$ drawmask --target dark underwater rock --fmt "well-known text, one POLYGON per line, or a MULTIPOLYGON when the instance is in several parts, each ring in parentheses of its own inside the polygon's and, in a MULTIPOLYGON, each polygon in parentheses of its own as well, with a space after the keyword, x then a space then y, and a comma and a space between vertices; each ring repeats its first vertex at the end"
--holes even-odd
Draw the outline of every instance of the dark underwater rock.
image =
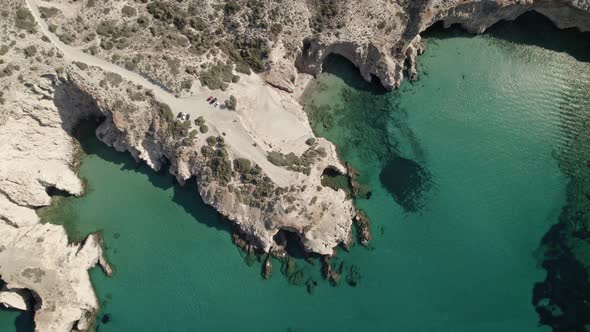
POLYGON ((430 188, 431 182, 431 176, 427 170, 416 161, 397 156, 388 160, 382 169, 379 177, 382 184, 385 188, 392 196, 397 203, 407 212, 418 212, 423 206, 424 193, 430 188))

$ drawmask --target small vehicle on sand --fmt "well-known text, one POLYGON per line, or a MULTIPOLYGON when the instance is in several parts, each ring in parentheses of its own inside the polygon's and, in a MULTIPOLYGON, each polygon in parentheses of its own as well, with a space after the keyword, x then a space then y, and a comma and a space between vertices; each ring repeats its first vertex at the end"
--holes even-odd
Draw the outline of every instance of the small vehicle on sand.
POLYGON ((186 115, 182 112, 179 112, 177 116, 177 118, 182 120, 184 119, 184 115, 186 115))
POLYGON ((209 96, 206 101, 209 102, 214 98, 213 96, 209 96))
POLYGON ((210 103, 211 104, 212 104, 216 103, 218 99, 216 98, 215 98, 211 100, 210 103))
POLYGON ((190 114, 186 114, 184 118, 184 120, 190 120, 190 114))

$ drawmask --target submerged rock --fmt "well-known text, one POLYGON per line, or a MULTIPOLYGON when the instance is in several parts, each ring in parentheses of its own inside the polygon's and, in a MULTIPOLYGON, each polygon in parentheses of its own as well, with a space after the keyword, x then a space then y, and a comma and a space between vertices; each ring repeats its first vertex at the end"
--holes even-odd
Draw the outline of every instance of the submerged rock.
POLYGON ((313 280, 312 278, 308 278, 306 282, 306 289, 307 291, 310 295, 314 293, 313 292, 315 288, 318 284, 317 281, 313 280))
POLYGON ((264 279, 269 279, 272 275, 272 264, 271 255, 269 254, 268 253, 264 262, 262 275, 264 279))
POLYGON ((370 230, 370 222, 363 210, 359 210, 357 214, 354 219, 354 222, 357 228, 359 240, 363 246, 368 246, 372 238, 370 230))
POLYGON ((431 176, 427 170, 419 163, 413 160, 399 156, 395 156, 388 161, 381 171, 379 178, 384 187, 392 196, 397 203, 403 207, 406 212, 417 212, 423 207, 424 201, 424 195, 430 187, 431 183, 431 176))
POLYGON ((345 278, 346 282, 352 287, 356 287, 360 281, 361 277, 359 268, 355 265, 351 265, 349 269, 345 278))
POLYGON ((296 286, 299 286, 303 285, 305 278, 305 276, 303 270, 298 270, 291 274, 288 279, 289 283, 296 286))
POLYGON ((331 263, 331 258, 328 256, 323 256, 322 259, 322 272, 324 276, 325 279, 329 281, 332 286, 334 286, 338 285, 340 277, 340 274, 333 269, 330 263, 331 263))

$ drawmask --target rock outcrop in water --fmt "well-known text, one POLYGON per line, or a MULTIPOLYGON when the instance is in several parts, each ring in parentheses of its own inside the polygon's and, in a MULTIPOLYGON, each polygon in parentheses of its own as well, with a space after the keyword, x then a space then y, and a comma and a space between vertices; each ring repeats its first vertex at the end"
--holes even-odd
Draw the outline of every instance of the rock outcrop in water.
POLYGON ((94 293, 87 270, 100 263, 105 271, 110 274, 110 268, 103 258, 100 236, 92 234, 81 244, 69 244, 63 227, 49 224, 41 224, 16 228, 5 224, 0 224, 0 274, 6 283, 5 290, 0 291, 0 301, 14 308, 24 310, 30 308, 27 299, 22 296, 23 289, 30 291, 34 296, 35 322, 37 331, 56 331, 87 330, 92 323, 99 308, 99 303, 94 293))
MULTIPOLYGON (((550 18, 558 26, 590 30, 588 0, 544 1, 523 0, 479 1, 334 0, 330 1, 229 1, 221 5, 208 1, 95 2, 91 0, 70 2, 59 0, 49 2, 5 0, 0 15, 0 136, 4 153, 0 159, 0 275, 7 285, 0 299, 11 306, 24 308, 21 289, 29 289, 35 298, 36 324, 38 331, 86 330, 99 308, 86 271, 99 262, 107 269, 97 237, 92 234, 83 244, 69 244, 62 226, 41 225, 34 209, 51 204, 50 192, 57 190, 74 195, 83 194, 83 186, 74 171, 77 144, 70 134, 78 120, 91 116, 105 119, 96 132, 102 141, 158 169, 167 164, 181 183, 195 176, 202 199, 233 221, 254 247, 268 251, 274 243, 273 236, 283 230, 297 234, 304 249, 329 256, 337 244, 350 241, 354 208, 344 192, 322 187, 320 178, 326 168, 347 172, 331 143, 321 139, 306 145, 313 136, 305 114, 289 92, 300 92, 303 73, 320 74, 323 61, 331 54, 340 54, 355 64, 367 81, 376 76, 387 89, 398 87, 407 68, 410 79, 416 78, 416 57, 424 51, 419 33, 435 22, 458 23, 471 32, 481 32, 500 19, 512 19, 532 9, 550 18), (202 100, 214 93, 221 100, 237 95, 237 113, 214 110, 202 100), (178 110, 205 117, 198 128, 174 119, 178 110), (218 94, 197 85, 224 90, 218 94), (249 70, 266 73, 264 78, 251 74, 249 70), (280 90, 269 88, 262 79, 280 90)), ((326 259, 324 265, 326 276, 335 283, 339 278, 326 259)), ((356 270, 351 270, 350 282, 356 284, 356 270)))

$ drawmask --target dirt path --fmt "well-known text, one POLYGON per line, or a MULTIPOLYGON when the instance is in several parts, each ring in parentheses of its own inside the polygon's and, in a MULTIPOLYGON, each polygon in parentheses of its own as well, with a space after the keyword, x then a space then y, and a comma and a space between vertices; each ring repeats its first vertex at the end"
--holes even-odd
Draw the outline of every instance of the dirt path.
MULTIPOLYGON (((176 116, 179 112, 190 113, 192 121, 199 116, 204 117, 209 126, 211 135, 218 135, 225 132, 225 141, 231 153, 239 157, 247 158, 260 165, 267 175, 278 185, 285 186, 301 181, 301 175, 273 165, 267 161, 266 154, 262 147, 272 145, 274 149, 286 148, 290 151, 312 134, 306 119, 285 108, 282 104, 277 92, 264 85, 261 79, 257 77, 248 78, 242 85, 253 102, 251 113, 244 116, 232 111, 215 108, 206 102, 207 96, 213 94, 221 101, 228 98, 229 94, 214 92, 202 88, 193 95, 185 98, 178 98, 136 73, 92 55, 87 54, 77 48, 69 46, 60 41, 56 35, 50 32, 46 23, 41 17, 36 0, 25 0, 28 6, 44 35, 48 37, 52 44, 62 51, 66 60, 83 62, 91 66, 99 67, 106 71, 117 73, 126 79, 153 91, 156 99, 169 105, 176 116)), ((240 94, 239 90, 234 92, 240 94)))

